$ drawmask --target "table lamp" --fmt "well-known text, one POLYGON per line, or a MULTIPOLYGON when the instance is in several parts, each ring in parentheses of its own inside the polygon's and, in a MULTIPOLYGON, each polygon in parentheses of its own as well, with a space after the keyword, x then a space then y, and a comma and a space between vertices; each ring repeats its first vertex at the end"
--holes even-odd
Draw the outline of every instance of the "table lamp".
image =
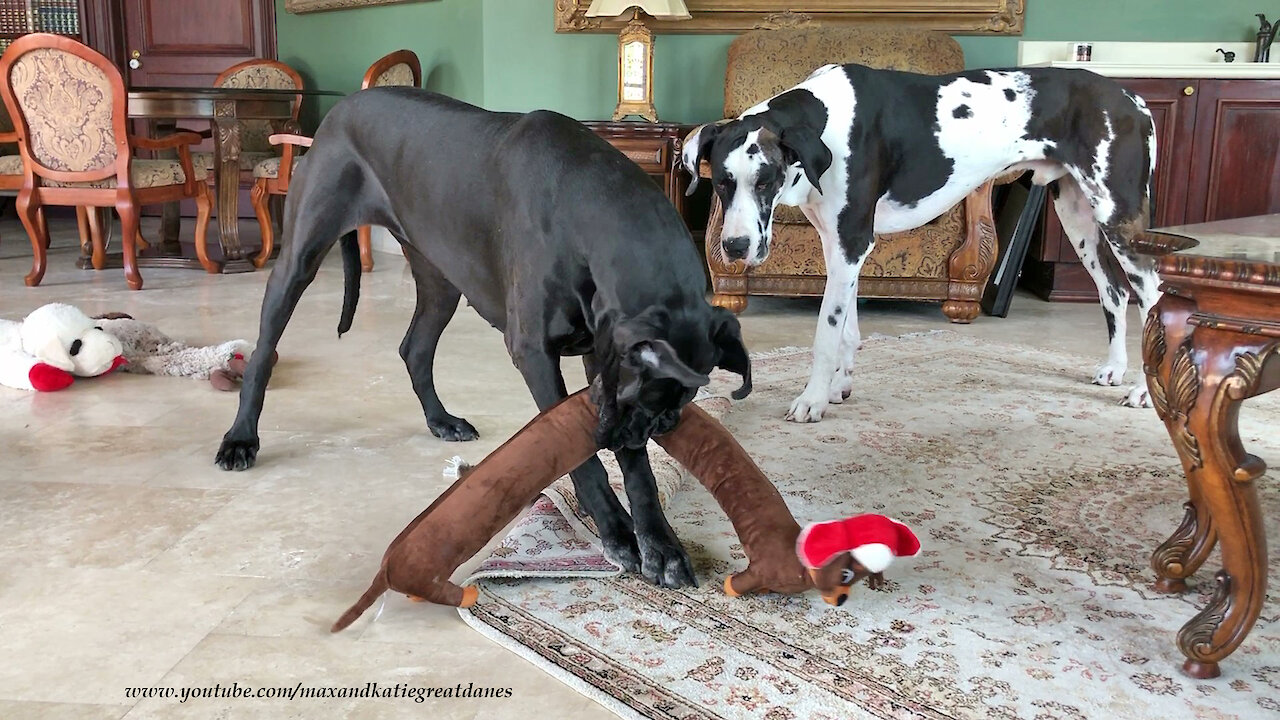
POLYGON ((613 117, 615 121, 633 114, 651 122, 658 122, 653 102, 652 82, 653 36, 640 17, 642 12, 654 18, 674 20, 691 18, 684 2, 680 0, 593 0, 586 13, 586 17, 618 17, 631 10, 631 19, 619 34, 618 59, 618 103, 613 117))

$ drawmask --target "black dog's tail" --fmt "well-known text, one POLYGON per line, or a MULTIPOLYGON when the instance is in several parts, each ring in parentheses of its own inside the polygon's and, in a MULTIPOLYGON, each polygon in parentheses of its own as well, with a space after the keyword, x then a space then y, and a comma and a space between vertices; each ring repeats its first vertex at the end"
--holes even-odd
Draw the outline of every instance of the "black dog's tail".
POLYGON ((359 299, 362 270, 356 232, 352 231, 343 235, 339 241, 342 255, 344 276, 344 292, 343 305, 337 330, 339 337, 350 329, 359 299))

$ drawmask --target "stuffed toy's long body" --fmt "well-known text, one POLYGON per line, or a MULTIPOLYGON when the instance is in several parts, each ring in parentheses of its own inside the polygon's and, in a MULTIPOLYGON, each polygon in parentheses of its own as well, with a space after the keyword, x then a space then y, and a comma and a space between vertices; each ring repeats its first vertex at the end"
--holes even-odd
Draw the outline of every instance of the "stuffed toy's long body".
MULTIPOLYGON (((474 468, 470 468, 395 538, 384 555, 380 569, 368 590, 331 628, 336 633, 352 623, 389 589, 439 604, 469 607, 479 598, 476 586, 460 587, 448 581, 453 572, 530 504, 542 490, 598 450, 594 438, 599 416, 586 391, 582 390, 541 414, 474 468)), ((802 531, 779 493, 725 428, 692 403, 685 408, 675 431, 654 439, 702 482, 729 516, 749 561, 747 569, 726 579, 724 589, 731 595, 765 591, 796 593, 816 587, 830 604, 842 604, 853 582, 867 574, 846 548, 810 566, 796 545, 802 531)), ((857 518, 828 524, 840 530, 840 523, 860 522, 857 518)), ((825 540, 831 533, 817 532, 825 540)))

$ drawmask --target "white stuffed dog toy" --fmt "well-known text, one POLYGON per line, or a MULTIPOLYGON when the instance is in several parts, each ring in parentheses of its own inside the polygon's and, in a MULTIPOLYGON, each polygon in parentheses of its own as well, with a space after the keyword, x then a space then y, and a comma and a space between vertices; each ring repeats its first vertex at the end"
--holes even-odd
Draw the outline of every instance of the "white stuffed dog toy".
POLYGON ((49 391, 61 390, 72 384, 75 376, 90 377, 105 374, 125 363, 120 342, 77 308, 64 304, 48 304, 33 311, 21 322, 0 320, 0 384, 24 390, 49 391))

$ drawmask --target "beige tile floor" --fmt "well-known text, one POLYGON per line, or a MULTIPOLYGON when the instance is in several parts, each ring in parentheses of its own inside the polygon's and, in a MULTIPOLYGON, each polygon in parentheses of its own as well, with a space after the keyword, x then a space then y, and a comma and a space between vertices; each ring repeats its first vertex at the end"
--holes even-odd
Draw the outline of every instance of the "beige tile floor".
MULTIPOLYGON (((477 460, 533 416, 535 408, 504 350, 501 336, 464 307, 443 336, 436 373, 446 406, 475 423, 483 439, 461 446, 430 437, 396 349, 414 307, 412 281, 401 257, 378 254, 376 271, 366 276, 354 330, 339 340, 335 331, 342 293, 336 252, 302 302, 283 340, 262 420, 262 452, 256 469, 228 474, 212 466, 213 454, 236 409, 237 397, 193 380, 120 374, 78 382, 68 391, 40 395, 0 389, 0 718, 390 718, 608 718, 612 714, 466 627, 454 611, 390 597, 377 623, 365 619, 338 636, 326 628, 365 588, 389 539, 446 485, 439 469, 455 452, 477 460), (513 688, 513 698, 500 700, 249 700, 128 699, 126 686, 228 686, 357 685, 370 682, 422 685, 488 684, 513 688)), ((39 289, 22 286, 31 251, 16 221, 0 220, 0 317, 16 319, 47 301, 73 302, 89 313, 123 310, 180 338, 205 344, 254 335, 266 272, 215 277, 194 271, 144 270, 146 290, 130 293, 120 271, 78 271, 67 225, 59 222, 48 274, 39 289)), ((1105 353, 1103 322, 1097 307, 1050 304, 1019 294, 1009 319, 981 318, 961 333, 1076 352, 1099 358, 1105 353)), ((810 344, 817 301, 755 299, 742 321, 751 350, 810 344)), ((935 305, 877 302, 860 307, 864 333, 900 333, 949 327, 935 305)), ((570 386, 583 382, 579 363, 565 362, 570 386)), ((1093 370, 1088 362, 1079 369, 1082 382, 1093 370)))

